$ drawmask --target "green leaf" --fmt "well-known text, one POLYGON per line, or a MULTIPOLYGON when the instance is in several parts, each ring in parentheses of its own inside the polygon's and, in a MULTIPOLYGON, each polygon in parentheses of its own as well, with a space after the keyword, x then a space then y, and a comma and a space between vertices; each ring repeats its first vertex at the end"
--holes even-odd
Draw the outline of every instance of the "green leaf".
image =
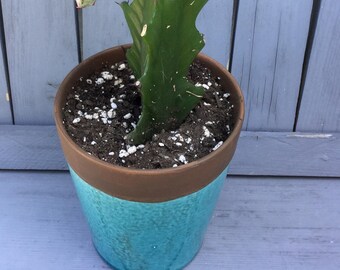
POLYGON ((164 129, 170 129, 178 127, 200 100, 204 92, 203 88, 192 85, 186 78, 191 64, 204 45, 203 35, 198 32, 195 25, 197 16, 208 0, 135 0, 130 6, 127 2, 121 3, 133 38, 134 44, 127 54, 128 61, 136 76, 141 81, 142 109, 142 116, 135 129, 128 137, 135 143, 142 143, 151 138, 152 135, 164 129))

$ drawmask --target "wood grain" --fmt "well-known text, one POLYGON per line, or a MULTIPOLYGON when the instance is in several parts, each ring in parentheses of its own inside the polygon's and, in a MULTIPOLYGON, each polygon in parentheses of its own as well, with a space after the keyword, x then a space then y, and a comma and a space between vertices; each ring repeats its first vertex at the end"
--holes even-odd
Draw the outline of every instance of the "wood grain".
POLYGON ((50 124, 54 123, 52 116, 53 100, 59 84, 64 77, 78 62, 78 57, 76 35, 74 5, 73 1, 67 0, 50 1, 42 0, 3 0, 2 4, 9 68, 15 120, 17 124, 50 124))
POLYGON ((234 50, 232 72, 238 80, 245 95, 246 107, 246 115, 244 129, 250 131, 289 131, 293 130, 305 51, 309 27, 312 5, 313 0, 303 0, 299 1, 291 0, 284 1, 276 0, 240 0, 234 50))
MULTIPOLYGON (((8 87, 6 79, 5 70, 4 59, 3 54, 4 56, 5 51, 3 47, 4 38, 1 34, 1 30, 0 32, 0 124, 12 124, 12 114, 10 106, 10 102, 9 98, 8 87)), ((1 12, 1 7, 0 10, 1 12)))
MULTIPOLYGON (((254 132, 243 132, 239 141, 237 150, 231 165, 230 174, 235 175, 256 175, 279 176, 315 176, 336 177, 340 177, 340 133, 328 134, 286 133, 254 132)), ((55 127, 49 126, 1 126, 0 131, 0 169, 25 170, 66 170, 67 166, 64 159, 56 133, 55 127)))
MULTIPOLYGON (((340 225, 336 221, 340 219, 340 213, 338 205, 340 196, 340 181, 329 179, 238 177, 228 177, 212 220, 210 224, 200 253, 186 269, 191 270, 221 270, 230 269, 247 270, 251 269, 258 270, 266 269, 277 270, 317 270, 321 269, 336 270, 340 269, 340 225)), ((29 270, 44 269, 57 270, 110 269, 97 254, 91 243, 91 237, 68 173, 38 172, 0 172, 0 270, 29 270)))
POLYGON ((321 6, 316 30, 307 73, 299 114, 297 125, 297 131, 303 131, 332 132, 340 132, 340 49, 340 2, 336 0, 321 1, 321 6))
MULTIPOLYGON (((132 40, 121 8, 113 1, 108 0, 97 1, 95 6, 83 10, 83 56, 86 58, 102 50, 121 44, 130 43, 132 40)), ((199 30, 205 34, 206 44, 204 52, 226 65, 229 60, 230 48, 230 39, 232 24, 233 0, 221 0, 217 1, 208 1, 208 3, 204 8, 198 19, 197 25, 199 30)))
POLYGON ((82 10, 83 20, 83 41, 82 45, 83 49, 83 58, 85 59, 94 54, 108 48, 122 44, 131 43, 132 41, 122 10, 116 2, 111 0, 102 0, 96 2, 95 6, 88 8, 82 10))
POLYGON ((202 52, 208 55, 218 61, 224 66, 228 66, 230 59, 231 39, 234 2, 233 0, 221 0, 217 1, 209 1, 204 8, 198 18, 197 22, 197 26, 200 32, 204 33, 206 44, 202 52))

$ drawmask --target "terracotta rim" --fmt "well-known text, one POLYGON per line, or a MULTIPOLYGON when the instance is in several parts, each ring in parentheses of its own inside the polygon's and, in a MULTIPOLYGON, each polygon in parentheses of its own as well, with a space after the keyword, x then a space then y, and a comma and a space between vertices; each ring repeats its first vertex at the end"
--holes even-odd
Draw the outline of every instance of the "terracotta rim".
POLYGON ((118 62, 125 59, 125 53, 129 45, 124 45, 112 48, 99 53, 85 60, 71 71, 66 77, 60 86, 55 99, 54 110, 55 121, 63 150, 67 161, 74 171, 89 184, 102 191, 112 196, 127 200, 141 202, 162 202, 178 198, 196 192, 211 183, 228 165, 235 151, 244 118, 244 101, 242 93, 238 84, 231 74, 220 64, 204 54, 200 54, 198 58, 206 67, 210 68, 213 74, 221 78, 221 84, 231 91, 231 100, 235 107, 234 109, 235 125, 233 130, 229 137, 219 149, 200 159, 191 163, 174 168, 151 170, 132 169, 110 164, 88 154, 77 145, 68 134, 62 122, 62 107, 64 106, 67 95, 70 91, 75 81, 81 77, 89 74, 101 66, 103 62, 118 62))

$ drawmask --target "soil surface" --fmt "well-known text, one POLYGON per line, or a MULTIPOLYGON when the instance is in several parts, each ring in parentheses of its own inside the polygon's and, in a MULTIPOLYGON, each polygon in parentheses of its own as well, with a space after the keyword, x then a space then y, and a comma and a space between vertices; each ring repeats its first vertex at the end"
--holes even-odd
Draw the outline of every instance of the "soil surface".
POLYGON ((152 140, 142 145, 129 145, 125 139, 126 135, 133 130, 141 113, 141 100, 139 91, 140 83, 136 80, 128 66, 127 62, 122 62, 115 64, 105 63, 99 71, 79 79, 76 83, 71 94, 67 97, 67 101, 63 111, 64 117, 63 121, 67 131, 76 143, 90 155, 95 156, 104 161, 121 166, 143 169, 154 169, 176 167, 196 160, 214 151, 223 144, 233 129, 234 121, 232 116, 233 106, 229 101, 230 93, 219 84, 219 78, 212 76, 209 70, 205 68, 197 61, 192 64, 188 77, 196 86, 203 86, 206 91, 201 101, 177 130, 165 131, 153 136, 152 140))

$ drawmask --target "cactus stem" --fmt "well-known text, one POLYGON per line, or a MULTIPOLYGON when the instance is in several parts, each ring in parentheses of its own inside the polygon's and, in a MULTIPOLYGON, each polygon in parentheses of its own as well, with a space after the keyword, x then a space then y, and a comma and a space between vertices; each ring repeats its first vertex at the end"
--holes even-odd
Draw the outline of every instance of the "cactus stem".
POLYGON ((197 95, 189 91, 186 91, 186 93, 187 93, 194 96, 198 98, 202 98, 204 96, 197 95))

